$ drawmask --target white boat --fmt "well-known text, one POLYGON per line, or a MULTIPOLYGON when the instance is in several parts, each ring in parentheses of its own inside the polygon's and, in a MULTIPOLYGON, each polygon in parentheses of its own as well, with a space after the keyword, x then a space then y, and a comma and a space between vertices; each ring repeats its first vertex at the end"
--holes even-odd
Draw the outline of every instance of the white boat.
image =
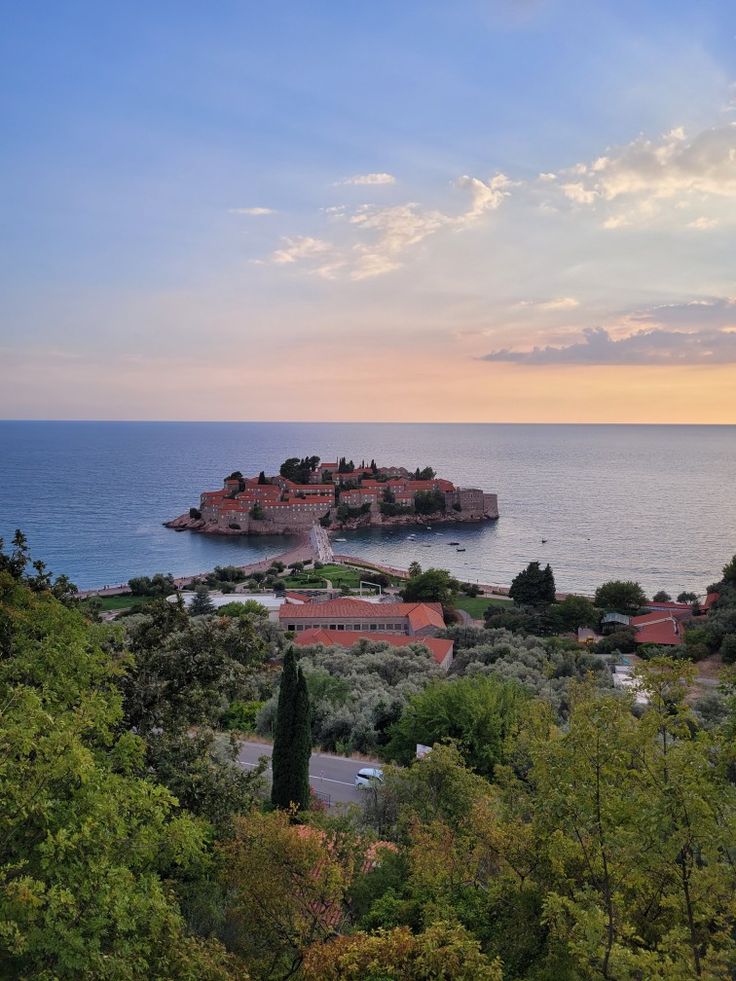
POLYGON ((338 542, 345 542, 348 540, 345 538, 336 538, 335 541, 338 542))

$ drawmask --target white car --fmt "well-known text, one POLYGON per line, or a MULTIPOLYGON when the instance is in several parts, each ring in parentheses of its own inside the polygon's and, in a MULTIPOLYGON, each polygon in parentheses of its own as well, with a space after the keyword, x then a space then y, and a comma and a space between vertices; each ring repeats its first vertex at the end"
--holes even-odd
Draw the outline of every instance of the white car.
POLYGON ((379 768, 366 767, 359 770, 355 778, 355 788, 361 788, 369 787, 383 782, 383 771, 379 768))

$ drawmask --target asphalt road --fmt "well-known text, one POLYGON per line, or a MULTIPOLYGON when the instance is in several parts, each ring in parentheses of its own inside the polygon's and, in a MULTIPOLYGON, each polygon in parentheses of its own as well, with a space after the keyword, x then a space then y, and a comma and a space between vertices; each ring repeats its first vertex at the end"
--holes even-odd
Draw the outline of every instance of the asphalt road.
MULTIPOLYGON (((361 799, 359 790, 354 787, 354 778, 359 769, 366 766, 382 766, 379 761, 358 761, 339 756, 316 752, 311 755, 310 766, 310 784, 315 791, 329 798, 329 803, 340 803, 357 802, 361 799)), ((261 756, 271 756, 272 746, 268 744, 248 741, 242 743, 238 757, 239 764, 246 768, 254 767, 261 756)))

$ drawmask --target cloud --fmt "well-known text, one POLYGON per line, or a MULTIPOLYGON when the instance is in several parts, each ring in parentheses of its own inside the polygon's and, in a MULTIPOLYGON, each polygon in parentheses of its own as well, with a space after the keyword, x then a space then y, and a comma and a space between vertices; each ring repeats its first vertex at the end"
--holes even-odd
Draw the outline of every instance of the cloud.
POLYGON ((564 172, 563 176, 577 178, 561 184, 562 191, 570 200, 582 205, 591 205, 598 201, 612 202, 618 199, 640 196, 647 198, 666 199, 692 195, 703 195, 736 198, 736 124, 730 124, 705 130, 691 137, 687 136, 682 128, 673 129, 658 140, 652 140, 642 136, 628 144, 612 149, 589 164, 580 163, 564 172))
POLYGON ((715 227, 719 224, 718 220, 714 218, 709 218, 702 216, 690 221, 687 225, 687 227, 697 230, 709 230, 715 227))
MULTIPOLYGON (((465 175, 456 180, 455 186, 470 193, 470 205, 459 214, 453 215, 411 201, 391 206, 364 204, 352 210, 344 205, 323 209, 328 219, 348 232, 346 242, 332 243, 309 237, 284 238, 284 247, 273 252, 267 261, 283 265, 305 261, 308 273, 328 279, 342 277, 355 281, 376 277, 402 268, 404 254, 429 238, 444 230, 460 231, 477 222, 487 213, 498 208, 509 195, 514 182, 500 172, 485 180, 465 175)), ((387 177, 391 175, 367 175, 361 182, 369 184, 368 177, 387 177)), ((340 238, 339 230, 335 237, 340 238)))
POLYGON ((579 307, 579 301, 572 297, 553 297, 553 298, 542 300, 524 300, 519 302, 518 306, 523 307, 530 307, 545 311, 556 311, 573 309, 579 307))
POLYGON ((247 207, 243 208, 235 208, 229 209, 229 213, 233 214, 253 216, 263 216, 275 214, 276 210, 266 207, 247 207))
POLYGON ((332 250, 330 243, 308 236, 296 236, 283 238, 283 247, 273 252, 270 258, 271 262, 282 265, 295 263, 300 260, 321 257, 332 250))
POLYGON ((459 225, 467 225, 481 217, 485 212, 497 209, 510 193, 509 188, 515 184, 505 174, 498 172, 487 183, 479 178, 463 175, 456 182, 457 187, 471 191, 471 207, 454 221, 459 225))
POLYGON ((335 186, 348 185, 366 186, 367 185, 390 185, 396 183, 396 179, 393 175, 383 172, 377 173, 370 173, 362 175, 354 175, 337 182, 335 186))
POLYGON ((679 303, 660 304, 628 314, 627 319, 633 322, 662 326, 689 327, 702 327, 706 325, 713 328, 731 328, 736 326, 736 298, 728 297, 707 297, 679 303))
POLYGON ((528 351, 498 350, 485 355, 482 360, 497 362, 511 362, 538 365, 562 364, 573 365, 680 365, 736 363, 736 332, 729 330, 674 331, 661 328, 641 331, 616 339, 605 328, 595 327, 584 330, 582 339, 567 345, 538 347, 528 351))

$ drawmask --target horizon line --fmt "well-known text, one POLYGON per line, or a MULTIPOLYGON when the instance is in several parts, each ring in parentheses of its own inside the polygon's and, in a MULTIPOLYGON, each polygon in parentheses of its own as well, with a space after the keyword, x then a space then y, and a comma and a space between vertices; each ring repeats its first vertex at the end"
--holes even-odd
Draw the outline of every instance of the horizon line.
POLYGON ((478 420, 456 421, 421 420, 311 420, 289 419, 285 420, 261 419, 122 419, 88 418, 0 418, 0 423, 38 423, 113 424, 218 425, 312 425, 399 426, 403 425, 418 426, 427 425, 440 426, 584 426, 591 427, 602 426, 635 427, 653 426, 660 427, 736 427, 736 420, 732 422, 654 422, 650 421, 626 422, 596 421, 591 422, 575 421, 492 421, 478 420))

